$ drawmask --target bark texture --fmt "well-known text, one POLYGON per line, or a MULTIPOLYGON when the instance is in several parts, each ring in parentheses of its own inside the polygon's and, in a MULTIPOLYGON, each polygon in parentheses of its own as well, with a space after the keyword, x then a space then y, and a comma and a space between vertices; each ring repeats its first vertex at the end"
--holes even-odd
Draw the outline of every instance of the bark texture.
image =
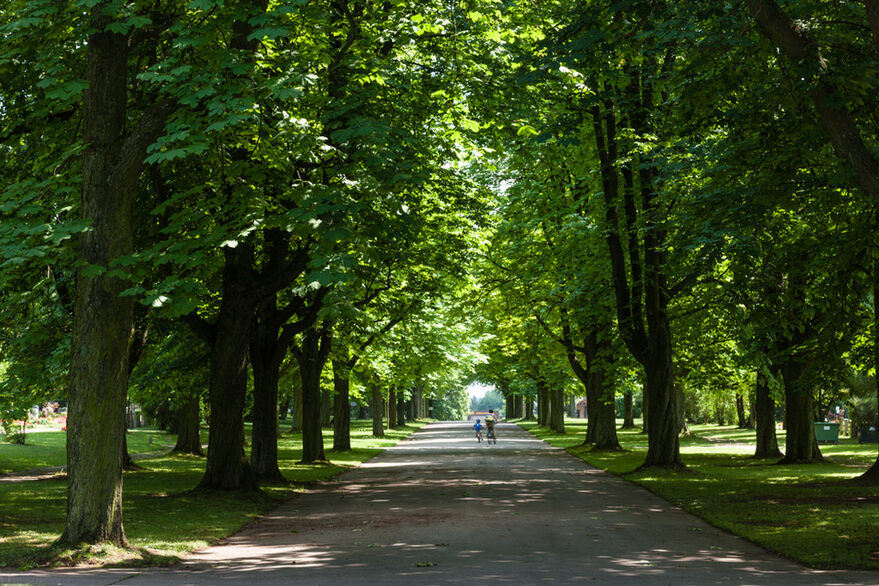
POLYGON ((775 402, 771 395, 770 389, 765 375, 758 373, 755 388, 755 412, 757 437, 754 458, 781 458, 783 455, 779 448, 776 433, 775 410, 775 402))
POLYGON ((349 405, 350 395, 350 383, 348 367, 342 360, 333 360, 332 364, 333 368, 334 391, 335 395, 334 408, 334 437, 333 450, 338 451, 346 451, 351 449, 350 432, 350 409, 349 405))
MULTIPOLYGON (((108 542, 118 545, 126 544, 122 520, 122 458, 125 432, 124 413, 129 373, 129 351, 133 327, 133 298, 119 296, 131 283, 100 273, 79 269, 76 280, 70 371, 68 437, 67 447, 68 483, 66 527, 60 541, 67 544, 108 542)), ((86 147, 83 158, 82 216, 91 222, 91 230, 82 234, 78 243, 78 256, 87 266, 107 268, 113 260, 132 251, 133 237, 131 213, 147 147, 160 136, 170 109, 167 104, 157 104, 147 110, 128 136, 124 135, 126 126, 128 37, 105 30, 112 20, 104 14, 106 1, 91 8, 90 21, 93 32, 89 38, 86 77, 90 88, 85 92, 83 107, 83 134, 86 147)))
MULTIPOLYGON (((645 426, 648 436, 648 449, 644 466, 681 466, 678 435, 680 427, 673 382, 672 341, 668 313, 669 289, 664 271, 666 263, 665 231, 657 221, 659 212, 655 187, 657 172, 649 159, 623 164, 618 172, 618 139, 616 129, 616 104, 606 99, 604 111, 597 105, 592 108, 592 116, 600 164, 605 206, 606 239, 611 259, 611 272, 616 301, 618 325, 622 339, 633 356, 643 366, 646 376, 644 395, 645 426), (620 171, 625 181, 623 196, 624 214, 621 222, 618 210, 620 195, 620 171), (641 199, 640 213, 635 201, 635 167, 639 181, 641 199), (627 241, 628 257, 624 249, 620 232, 623 225, 627 241), (643 221, 638 222, 639 212, 643 221)), ((652 111, 652 89, 632 70, 627 93, 630 122, 637 133, 651 132, 646 115, 652 111)))
POLYGON ((785 455, 780 462, 787 464, 794 464, 820 462, 824 460, 817 443, 814 430, 814 410, 811 386, 807 385, 803 376, 810 365, 804 360, 793 356, 788 358, 781 364, 780 371, 784 381, 785 397, 786 445, 785 455))
POLYGON ((193 393, 183 404, 177 411, 178 425, 178 431, 177 440, 173 452, 191 454, 201 456, 205 455, 201 445, 200 434, 200 405, 201 401, 198 393, 193 393))
POLYGON ((389 391, 388 396, 388 426, 390 429, 394 429, 398 427, 398 419, 397 396, 396 388, 392 387, 389 391))
POLYGON ((632 429, 635 427, 634 418, 634 399, 632 391, 626 391, 623 396, 623 420, 622 429, 632 429))
POLYGON ((537 422, 539 426, 548 426, 550 418, 550 405, 549 390, 546 384, 542 379, 538 379, 537 384, 538 411, 537 416, 537 422))
POLYGON ((321 395, 320 382, 321 374, 326 363, 331 345, 331 326, 326 323, 319 327, 315 326, 306 331, 300 348, 294 348, 294 354, 299 362, 302 385, 302 434, 303 450, 301 462, 306 463, 326 460, 323 442, 321 422, 321 395))
POLYGON ((216 321, 210 325, 192 315, 189 323, 208 342, 210 349, 210 373, 209 392, 210 420, 207 461, 204 475, 198 486, 203 489, 238 490, 251 490, 257 488, 257 479, 246 457, 244 449, 244 413, 247 383, 248 353, 255 303, 251 296, 253 282, 256 277, 253 267, 253 250, 250 244, 240 243, 235 248, 223 247, 224 265, 222 280, 222 300, 216 321))
POLYGON ((250 352, 253 376, 253 394, 251 448, 250 463, 257 478, 272 481, 285 481, 278 464, 278 426, 279 410, 278 389, 280 373, 280 366, 283 356, 279 348, 273 347, 277 339, 276 334, 258 326, 252 337, 250 352))

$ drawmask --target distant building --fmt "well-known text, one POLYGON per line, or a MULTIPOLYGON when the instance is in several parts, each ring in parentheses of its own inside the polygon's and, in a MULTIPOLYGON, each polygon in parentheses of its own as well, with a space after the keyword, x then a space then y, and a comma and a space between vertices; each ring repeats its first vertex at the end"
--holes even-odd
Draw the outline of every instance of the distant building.
MULTIPOLYGON (((471 411, 468 416, 468 421, 474 421, 478 419, 484 420, 489 414, 489 411, 471 411)), ((496 416, 499 414, 495 413, 494 415, 496 416)))
POLYGON ((587 416, 586 399, 582 399, 576 403, 576 408, 575 413, 577 418, 585 419, 587 416))

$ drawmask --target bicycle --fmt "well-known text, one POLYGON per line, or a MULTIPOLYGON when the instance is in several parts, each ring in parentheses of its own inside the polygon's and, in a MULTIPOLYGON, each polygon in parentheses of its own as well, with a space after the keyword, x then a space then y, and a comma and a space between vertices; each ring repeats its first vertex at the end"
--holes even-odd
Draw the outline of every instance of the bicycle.
POLYGON ((481 443, 483 440, 482 434, 481 430, 477 430, 475 433, 478 443, 481 443))
POLYGON ((487 431, 487 442, 497 444, 495 430, 493 427, 489 427, 487 431))

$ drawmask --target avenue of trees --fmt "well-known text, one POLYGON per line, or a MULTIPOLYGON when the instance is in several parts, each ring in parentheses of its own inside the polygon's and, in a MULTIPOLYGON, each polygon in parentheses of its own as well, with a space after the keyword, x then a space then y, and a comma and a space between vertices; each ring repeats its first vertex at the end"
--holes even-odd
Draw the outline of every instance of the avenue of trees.
MULTIPOLYGON (((708 2, 553 2, 533 11, 524 5, 504 12, 505 97, 497 101, 496 86, 482 88, 473 99, 494 116, 489 143, 500 152, 496 185, 503 197, 494 212, 496 229, 479 270, 488 290, 481 301, 490 334, 480 350, 489 357, 482 376, 504 390, 513 406, 521 395, 536 401, 539 422, 563 432, 566 394, 586 396, 590 418, 585 443, 604 449, 617 449, 615 416, 631 425, 632 390, 642 389, 648 466, 683 467, 677 441, 689 417, 733 420, 758 429, 757 456, 804 464, 822 459, 812 426, 831 408, 845 404, 866 424, 876 423, 876 237, 879 122, 875 117, 879 66, 879 2, 845 3, 755 1, 727 4, 708 2), (776 433, 776 411, 783 412, 786 449, 781 454, 776 433)), ((864 477, 875 482, 879 472, 875 465, 864 477)))
MULTIPOLYGON (((586 396, 590 418, 585 443, 618 450, 616 417, 632 428, 637 405, 649 445, 644 466, 682 467, 678 439, 690 418, 732 419, 757 428, 756 456, 800 464, 822 460, 812 423, 837 404, 859 405, 863 421, 875 423, 879 348, 876 296, 879 284, 879 2, 602 0, 404 2, 395 0, 9 0, 0 12, 0 419, 20 418, 27 407, 53 398, 68 401, 68 511, 63 543, 126 542, 122 517, 122 470, 126 463, 124 411, 129 398, 163 413, 178 434, 177 450, 201 455, 200 421, 209 424, 206 468, 198 490, 256 490, 260 483, 282 480, 277 460, 278 416, 290 414, 303 439, 303 462, 326 460, 321 428, 333 424, 333 449, 346 450, 351 403, 373 418, 373 433, 420 416, 459 418, 467 411, 466 382, 476 379, 499 389, 507 418, 530 418, 536 403, 538 423, 562 431, 571 396, 586 396), (784 412, 785 453, 776 437, 776 411, 784 412), (253 422, 249 454, 245 445, 244 417, 253 422)), ((863 478, 879 480, 878 463, 863 478)))

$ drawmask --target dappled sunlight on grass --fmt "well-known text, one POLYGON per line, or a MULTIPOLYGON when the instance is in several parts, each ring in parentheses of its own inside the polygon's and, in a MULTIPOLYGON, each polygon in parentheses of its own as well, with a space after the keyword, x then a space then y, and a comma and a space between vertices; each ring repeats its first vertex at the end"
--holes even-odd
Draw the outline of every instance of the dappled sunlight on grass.
MULTIPOLYGON (((353 422, 352 451, 342 452, 326 451, 330 463, 300 464, 295 461, 301 457, 301 435, 285 434, 279 440, 279 466, 290 484, 264 486, 263 495, 215 492, 192 493, 204 473, 205 457, 167 453, 138 462, 143 469, 124 473, 123 519, 127 537, 135 549, 126 554, 105 554, 105 562, 118 558, 126 563, 165 564, 195 549, 202 548, 235 531, 243 525, 294 494, 296 485, 305 485, 330 479, 344 469, 358 465, 418 429, 420 424, 411 424, 389 432, 385 439, 371 438, 371 422, 353 422)), ((12 482, 0 482, 0 567, 25 566, 58 556, 58 551, 49 547, 63 532, 66 509, 66 478, 12 482)), ((35 462, 63 462, 57 452, 65 452, 63 432, 40 433, 40 443, 24 449, 43 450, 42 460, 19 458, 15 466, 30 466, 35 462)), ((129 437, 129 448, 167 449, 162 443, 174 443, 174 436, 155 430, 133 430, 129 437)), ((69 553, 71 559, 99 561, 103 553, 91 551, 69 553)), ((324 438, 328 449, 332 444, 332 429, 324 429, 324 438)))

